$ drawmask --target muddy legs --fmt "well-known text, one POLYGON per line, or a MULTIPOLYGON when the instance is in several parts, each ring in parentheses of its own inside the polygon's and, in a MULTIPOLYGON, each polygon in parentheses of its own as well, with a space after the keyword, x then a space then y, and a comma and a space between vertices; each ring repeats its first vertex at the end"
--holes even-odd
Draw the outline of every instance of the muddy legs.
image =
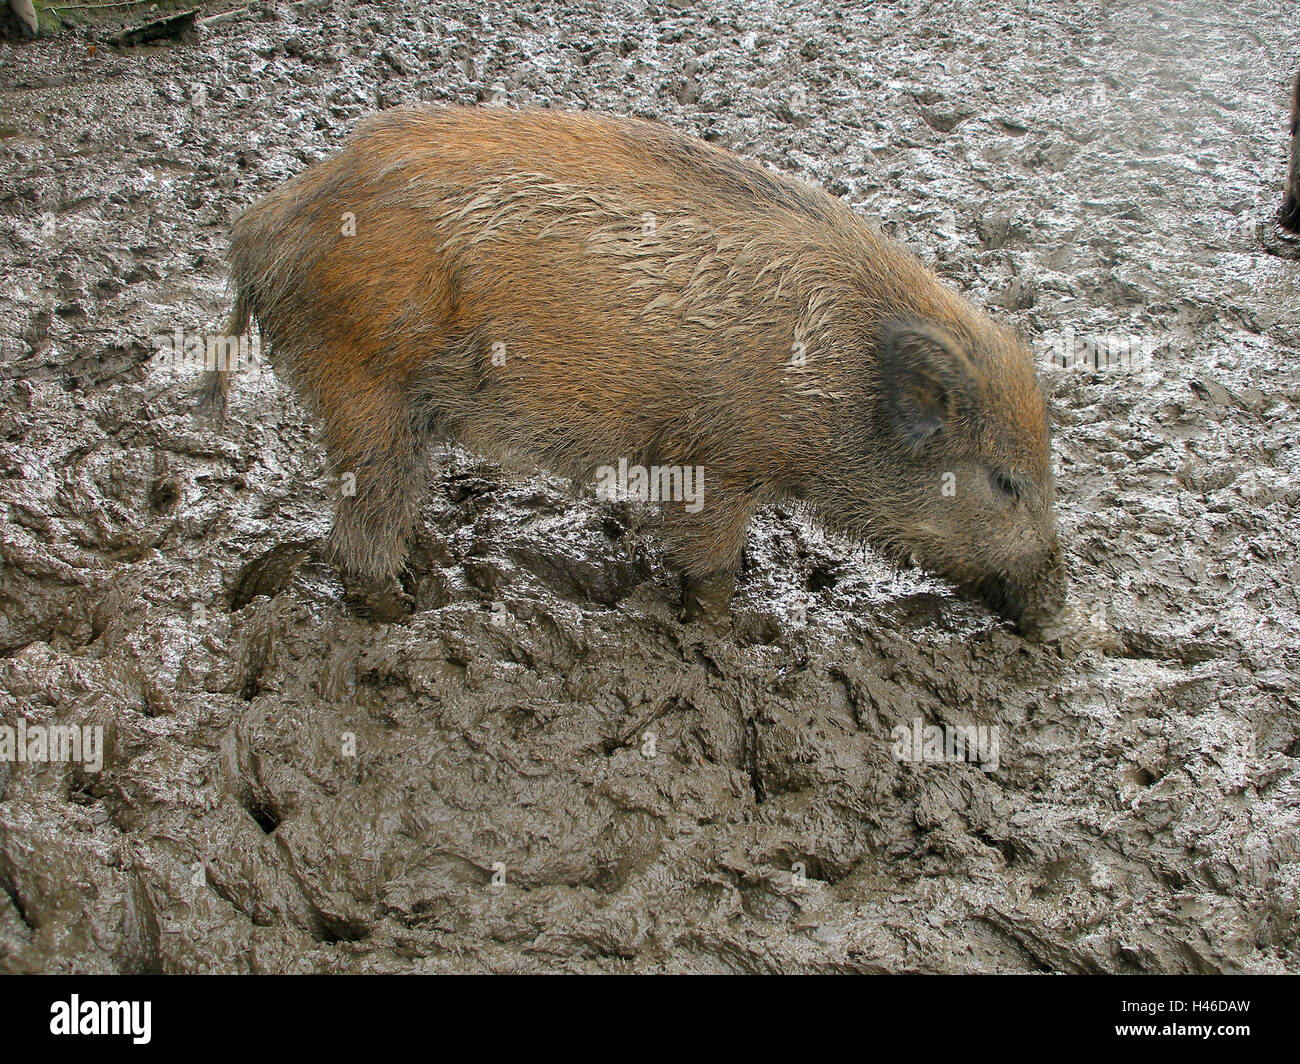
POLYGON ((682 618, 684 622, 701 621, 713 627, 724 626, 729 618, 730 605, 740 567, 746 529, 755 504, 743 496, 720 493, 710 498, 698 514, 670 508, 665 517, 665 532, 669 545, 669 557, 682 574, 682 618))
POLYGON ((327 426, 327 446, 339 493, 334 524, 327 541, 327 556, 341 572, 351 605, 363 615, 390 622, 410 613, 412 602, 398 582, 418 508, 427 483, 425 439, 414 430, 410 416, 398 402, 389 407, 361 412, 363 416, 327 426))

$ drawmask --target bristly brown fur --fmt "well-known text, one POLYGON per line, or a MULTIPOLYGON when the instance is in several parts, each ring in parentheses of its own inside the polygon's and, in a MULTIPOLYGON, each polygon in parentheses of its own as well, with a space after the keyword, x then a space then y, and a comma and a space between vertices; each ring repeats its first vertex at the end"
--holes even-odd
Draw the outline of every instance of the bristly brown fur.
MULTIPOLYGON (((340 499, 330 547, 344 571, 369 581, 389 580, 400 570, 425 481, 426 443, 443 436, 487 455, 517 458, 581 480, 616 462, 705 467, 705 505, 700 513, 665 506, 666 530, 674 563, 693 578, 736 570, 749 518, 758 506, 790 496, 810 503, 826 522, 896 558, 911 555, 969 587, 998 583, 995 599, 1020 621, 1060 600, 1060 586, 1040 594, 1041 574, 1059 571, 1045 402, 1025 346, 943 285, 918 260, 826 192, 654 123, 538 110, 410 107, 387 111, 360 124, 346 148, 283 186, 237 219, 231 240, 237 323, 255 316, 275 367, 320 417, 332 467, 356 475, 356 495, 340 499), (966 368, 958 386, 931 369, 947 356, 966 368), (926 425, 898 433, 899 411, 923 411, 926 425), (948 472, 958 481, 955 496, 941 489, 948 472)), ((223 405, 227 382, 213 378, 209 398, 223 405)))

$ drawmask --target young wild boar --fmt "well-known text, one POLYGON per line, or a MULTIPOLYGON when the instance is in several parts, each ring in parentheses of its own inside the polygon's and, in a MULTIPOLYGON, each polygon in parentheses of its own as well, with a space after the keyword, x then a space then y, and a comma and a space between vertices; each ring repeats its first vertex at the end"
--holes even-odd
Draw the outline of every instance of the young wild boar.
MULTIPOLYGON (((362 123, 346 147, 242 214, 233 228, 234 334, 256 317, 276 369, 319 416, 332 468, 355 476, 355 494, 341 496, 328 546, 352 586, 394 588, 426 479, 426 444, 445 437, 483 454, 530 463, 582 481, 615 466, 702 470, 703 504, 663 506, 668 554, 692 587, 725 592, 739 566, 747 522, 758 507, 783 498, 803 499, 829 528, 866 542, 897 564, 911 558, 975 593, 1026 632, 1040 631, 1064 600, 1065 580, 1055 525, 1047 408, 1027 347, 942 284, 910 254, 823 191, 651 122, 534 110, 415 107, 389 110, 362 123)), ((207 400, 224 408, 229 380, 217 373, 207 380, 207 400)))
POLYGON ((1284 200, 1277 217, 1278 224, 1291 232, 1300 234, 1300 203, 1296 200, 1300 193, 1300 74, 1297 75, 1292 87, 1292 95, 1290 129, 1290 152, 1288 174, 1284 200))

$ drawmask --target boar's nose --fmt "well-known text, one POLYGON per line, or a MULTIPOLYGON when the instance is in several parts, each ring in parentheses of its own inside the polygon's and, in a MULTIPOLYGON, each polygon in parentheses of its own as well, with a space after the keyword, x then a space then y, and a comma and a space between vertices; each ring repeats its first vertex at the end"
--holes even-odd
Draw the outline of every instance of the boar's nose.
POLYGON ((1052 555, 1046 568, 1038 575, 1030 578, 996 575, 985 578, 977 587, 978 594, 992 610, 1011 621, 1022 634, 1029 638, 1039 638, 1060 613, 1065 603, 1068 581, 1068 575, 1059 550, 1052 555))
POLYGON ((1294 194, 1288 194, 1277 214, 1277 224, 1291 232, 1300 233, 1300 207, 1294 194))

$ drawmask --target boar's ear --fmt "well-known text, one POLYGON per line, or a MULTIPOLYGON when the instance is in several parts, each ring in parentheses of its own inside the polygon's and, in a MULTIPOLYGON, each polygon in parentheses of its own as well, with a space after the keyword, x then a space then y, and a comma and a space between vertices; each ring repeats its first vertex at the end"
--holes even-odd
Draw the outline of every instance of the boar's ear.
POLYGON ((971 394, 975 371, 956 338, 939 324, 921 320, 892 320, 883 325, 877 345, 880 403, 887 425, 914 451, 919 451, 928 440, 949 424, 971 394))

